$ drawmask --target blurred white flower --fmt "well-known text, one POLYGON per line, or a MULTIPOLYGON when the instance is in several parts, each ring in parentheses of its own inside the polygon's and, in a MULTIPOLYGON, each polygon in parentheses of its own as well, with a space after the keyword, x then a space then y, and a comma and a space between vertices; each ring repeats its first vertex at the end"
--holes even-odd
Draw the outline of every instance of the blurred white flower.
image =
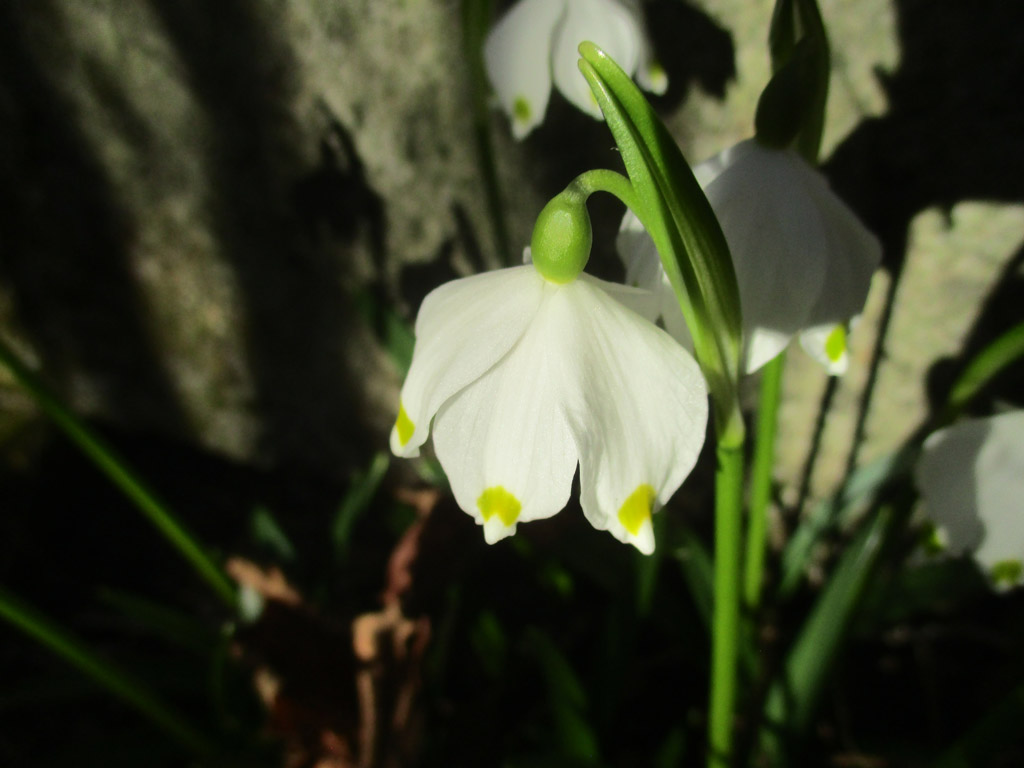
POLYGON ((1024 583, 1024 429, 1024 409, 991 417, 967 420, 936 432, 925 441, 923 453, 916 470, 916 482, 923 499, 925 513, 934 525, 934 544, 953 555, 970 554, 995 588, 1004 589, 1024 583))
POLYGON ((566 506, 578 461, 583 512, 593 525, 649 554, 655 548, 650 516, 676 491, 692 468, 704 440, 708 406, 704 379, 694 359, 663 331, 626 305, 650 298, 645 292, 601 281, 583 274, 563 284, 547 281, 531 264, 455 280, 434 290, 425 298, 415 324, 416 342, 412 364, 402 390, 398 417, 391 435, 391 451, 400 456, 414 456, 427 439, 432 418, 436 456, 448 475, 457 503, 481 525, 490 544, 513 533, 518 522, 550 517, 566 506))
MULTIPOLYGON (((744 332, 743 371, 751 374, 778 355, 798 333, 803 347, 834 376, 847 368, 846 324, 860 313, 881 254, 880 243, 830 189, 824 177, 793 151, 769 149, 751 138, 694 167, 694 172, 719 220, 731 252, 739 288, 744 332)), ((618 240, 618 250, 626 264, 628 283, 659 291, 662 316, 667 329, 682 343, 689 346, 689 335, 652 241, 631 211, 625 214, 618 240)))
POLYGON ((489 33, 484 46, 485 66, 499 102, 511 119, 513 135, 521 140, 542 120, 547 108, 552 82, 567 99, 581 110, 600 120, 601 112, 577 65, 579 44, 587 40, 596 43, 646 90, 662 94, 667 87, 667 78, 662 67, 653 60, 650 45, 642 31, 643 23, 639 0, 521 0, 503 16, 489 33))

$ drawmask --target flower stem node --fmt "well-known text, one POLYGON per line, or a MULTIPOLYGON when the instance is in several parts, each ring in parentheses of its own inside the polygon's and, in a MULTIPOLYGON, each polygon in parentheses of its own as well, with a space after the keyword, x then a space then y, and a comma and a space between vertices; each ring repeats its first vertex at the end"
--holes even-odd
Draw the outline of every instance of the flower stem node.
POLYGON ((531 239, 531 253, 534 266, 547 281, 557 284, 564 284, 573 281, 583 270, 589 258, 592 244, 592 226, 585 202, 585 196, 573 190, 566 190, 548 202, 537 218, 531 239))

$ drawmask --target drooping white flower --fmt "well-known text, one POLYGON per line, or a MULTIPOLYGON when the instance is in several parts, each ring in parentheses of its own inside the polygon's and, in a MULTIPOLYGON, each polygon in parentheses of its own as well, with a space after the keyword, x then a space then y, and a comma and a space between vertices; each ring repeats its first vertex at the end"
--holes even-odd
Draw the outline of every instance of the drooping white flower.
POLYGON ((1001 589, 1024 584, 1024 409, 991 417, 966 420, 934 433, 925 441, 923 454, 916 468, 916 482, 923 498, 925 513, 935 526, 934 536, 937 546, 954 555, 970 554, 995 587, 1001 589))
MULTIPOLYGON (((752 139, 744 141, 695 167, 694 172, 718 218, 732 255, 739 289, 744 329, 743 370, 750 374, 778 355, 798 333, 803 347, 833 375, 843 373, 847 367, 846 324, 861 312, 872 276, 881 259, 881 244, 830 189, 824 177, 793 151, 769 149, 752 139)), ((661 292, 662 316, 667 328, 681 343, 688 344, 688 332, 653 243, 635 216, 628 211, 620 230, 618 249, 627 266, 627 282, 661 292)))
POLYGON ((581 110, 600 120, 601 112, 585 80, 578 70, 578 45, 588 40, 597 44, 648 91, 663 93, 667 87, 667 77, 658 63, 653 60, 650 44, 642 32, 643 24, 639 0, 521 0, 503 16, 489 33, 484 46, 484 63, 499 102, 510 117, 514 136, 521 140, 542 120, 547 108, 552 82, 567 99, 581 110))
POLYGON ((402 390, 398 418, 391 434, 391 451, 400 456, 414 456, 427 439, 432 419, 435 452, 449 479, 457 503, 481 525, 490 544, 513 533, 518 523, 548 517, 565 507, 578 462, 580 467, 581 505, 589 522, 648 554, 655 548, 650 516, 675 492, 692 468, 703 443, 707 418, 706 384, 694 359, 663 331, 628 306, 646 293, 581 275, 563 284, 547 281, 531 264, 455 280, 434 290, 424 300, 415 325, 416 343, 412 364, 402 390))

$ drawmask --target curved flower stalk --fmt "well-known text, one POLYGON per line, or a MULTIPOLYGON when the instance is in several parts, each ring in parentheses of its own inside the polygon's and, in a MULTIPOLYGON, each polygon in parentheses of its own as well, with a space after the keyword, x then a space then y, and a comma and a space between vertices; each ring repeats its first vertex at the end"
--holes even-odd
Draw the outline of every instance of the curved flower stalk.
POLYGON ((512 121, 513 136, 521 140, 542 120, 547 108, 552 84, 574 105, 598 120, 602 113, 577 67, 577 46, 586 39, 597 42, 648 91, 662 94, 667 87, 667 78, 661 66, 654 60, 649 42, 643 34, 643 19, 639 0, 521 0, 502 17, 488 35, 484 47, 485 66, 499 102, 512 121))
POLYGON ((932 541, 936 549, 954 555, 970 554, 995 588, 1004 589, 1024 584, 1024 409, 991 417, 967 420, 934 433, 925 441, 923 453, 916 470, 916 483, 923 497, 925 513, 935 526, 932 541))
POLYGON ((708 409, 706 384, 694 359, 667 334, 628 305, 643 307, 647 293, 579 274, 590 248, 589 221, 582 245, 570 210, 568 227, 558 231, 566 212, 552 202, 540 217, 533 241, 534 263, 455 280, 434 290, 425 299, 415 322, 416 344, 410 371, 402 389, 398 418, 391 434, 391 450, 399 456, 414 457, 428 437, 433 419, 434 448, 460 507, 482 525, 489 544, 515 532, 517 523, 553 516, 566 505, 578 462, 583 512, 591 524, 648 554, 655 549, 651 516, 677 490, 694 465, 704 440, 708 409), (570 254, 567 268, 560 251, 587 251, 581 260, 570 254), (555 235, 537 238, 543 230, 555 235))
MULTIPOLYGON (((739 288, 744 330, 743 371, 753 373, 780 353, 798 333, 803 347, 833 375, 842 374, 847 367, 846 328, 849 321, 860 313, 881 254, 881 244, 829 188, 824 177, 792 150, 769 149, 753 139, 739 143, 693 169, 722 227, 732 256, 739 288)), ((627 212, 618 237, 618 249, 627 266, 627 282, 657 291, 666 328, 684 345, 688 344, 688 333, 665 277, 654 245, 635 216, 627 212)))

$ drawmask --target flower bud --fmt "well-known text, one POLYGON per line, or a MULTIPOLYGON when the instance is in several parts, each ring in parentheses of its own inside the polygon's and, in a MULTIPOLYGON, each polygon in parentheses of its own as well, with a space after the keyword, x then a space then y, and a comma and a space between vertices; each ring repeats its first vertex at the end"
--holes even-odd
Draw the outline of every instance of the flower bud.
POLYGON ((590 218, 585 205, 586 197, 578 192, 566 190, 548 202, 537 218, 531 241, 532 260, 535 267, 547 281, 558 284, 570 283, 582 272, 589 258, 592 242, 592 230, 590 218))

